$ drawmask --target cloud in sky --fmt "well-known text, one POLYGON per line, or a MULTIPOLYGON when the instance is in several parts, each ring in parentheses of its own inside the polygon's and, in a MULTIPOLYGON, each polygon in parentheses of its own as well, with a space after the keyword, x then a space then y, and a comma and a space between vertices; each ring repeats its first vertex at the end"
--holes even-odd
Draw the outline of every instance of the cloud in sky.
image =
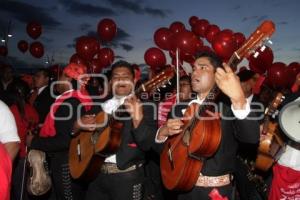
POLYGON ((93 16, 97 17, 102 16, 112 16, 117 14, 112 10, 112 9, 105 7, 97 5, 98 6, 94 5, 85 3, 77 2, 78 1, 63 0, 59 0, 59 1, 65 8, 70 14, 78 16, 78 15, 83 16, 93 16))
POLYGON ((170 10, 161 9, 157 8, 153 8, 148 6, 143 6, 141 2, 142 1, 135 1, 135 2, 127 0, 107 0, 113 7, 117 7, 126 11, 128 11, 132 12, 136 14, 146 14, 151 16, 164 18, 168 16, 171 12, 170 10))
POLYGON ((12 16, 18 20, 18 21, 27 23, 31 21, 36 21, 40 22, 43 26, 52 27, 52 28, 61 25, 61 22, 57 21, 56 19, 52 17, 52 15, 47 13, 46 9, 40 7, 17 1, 2 1, 0 7, 0 11, 3 12, 7 12, 12 16))

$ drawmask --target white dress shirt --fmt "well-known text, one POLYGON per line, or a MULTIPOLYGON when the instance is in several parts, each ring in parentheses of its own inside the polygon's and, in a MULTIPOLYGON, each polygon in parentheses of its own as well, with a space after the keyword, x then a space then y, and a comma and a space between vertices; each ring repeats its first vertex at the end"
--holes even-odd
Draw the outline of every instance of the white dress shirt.
POLYGON ((44 86, 38 89, 38 94, 39 96, 42 92, 47 86, 47 85, 44 86))
MULTIPOLYGON (((118 107, 122 105, 124 102, 127 96, 118 98, 114 96, 114 97, 104 102, 101 106, 104 112, 110 114, 111 114, 118 109, 118 107)), ((111 163, 116 163, 116 154, 114 154, 106 158, 104 162, 111 163)))
POLYGON ((14 116, 9 108, 5 103, 0 100, 0 142, 1 143, 6 144, 4 143, 15 142, 20 142, 20 138, 19 137, 15 120, 14 116))

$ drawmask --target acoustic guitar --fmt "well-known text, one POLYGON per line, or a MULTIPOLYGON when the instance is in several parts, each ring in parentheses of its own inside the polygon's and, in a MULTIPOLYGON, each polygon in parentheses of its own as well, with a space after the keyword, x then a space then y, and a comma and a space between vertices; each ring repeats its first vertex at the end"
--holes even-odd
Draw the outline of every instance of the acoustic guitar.
POLYGON ((264 120, 263 127, 261 134, 257 157, 255 163, 255 168, 264 171, 268 171, 270 168, 279 157, 283 151, 284 149, 285 144, 284 142, 278 126, 278 123, 271 121, 271 117, 277 109, 279 105, 280 105, 284 98, 283 94, 279 92, 278 92, 273 100, 269 105, 265 111, 265 116, 264 120))
MULTIPOLYGON (((121 132, 124 124, 117 120, 115 120, 114 116, 119 116, 118 113, 122 108, 122 104, 114 113, 110 115, 104 112, 101 112, 96 115, 96 123, 104 125, 92 132, 85 131, 81 132, 72 139, 70 144, 69 153, 69 165, 71 176, 75 179, 81 178, 88 179, 92 179, 96 175, 104 161, 106 157, 115 154, 119 147, 121 142, 121 132)), ((171 67, 164 70, 146 83, 140 85, 140 87, 135 91, 135 95, 138 96, 145 93, 151 94, 160 87, 164 87, 167 82, 169 83, 170 79, 174 77, 175 73, 175 69, 171 67)))
MULTIPOLYGON (((193 105, 188 107, 184 117, 190 120, 184 120, 183 131, 179 134, 168 138, 164 145, 164 147, 160 157, 160 166, 163 183, 166 188, 170 190, 182 190, 186 191, 192 189, 198 178, 203 165, 203 160, 213 155, 217 150, 221 140, 221 135, 220 121, 219 119, 209 120, 201 120, 202 117, 205 117, 205 110, 211 110, 210 104, 214 102, 220 91, 216 85, 214 85, 201 106, 195 106, 193 105)), ((243 58, 248 57, 270 37, 275 30, 275 24, 271 21, 264 21, 250 36, 245 42, 231 57, 228 62, 228 65, 235 69, 237 65, 241 62, 243 58)))

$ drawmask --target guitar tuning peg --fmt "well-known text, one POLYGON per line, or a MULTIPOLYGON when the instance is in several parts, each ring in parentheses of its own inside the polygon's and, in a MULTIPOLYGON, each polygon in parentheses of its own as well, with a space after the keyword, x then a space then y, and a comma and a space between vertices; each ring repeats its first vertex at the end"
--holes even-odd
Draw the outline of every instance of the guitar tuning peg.
POLYGON ((171 85, 170 79, 169 81, 168 79, 168 84, 171 85))
POLYGON ((165 88, 166 88, 166 85, 165 84, 160 87, 165 88))
POLYGON ((266 46, 264 44, 260 49, 261 53, 262 52, 266 49, 266 46))
POLYGON ((160 88, 157 87, 157 91, 160 92, 160 88))
POLYGON ((259 52, 254 52, 256 53, 252 56, 255 58, 257 58, 259 54, 259 52))
POLYGON ((274 43, 270 40, 267 40, 268 43, 272 45, 274 43))

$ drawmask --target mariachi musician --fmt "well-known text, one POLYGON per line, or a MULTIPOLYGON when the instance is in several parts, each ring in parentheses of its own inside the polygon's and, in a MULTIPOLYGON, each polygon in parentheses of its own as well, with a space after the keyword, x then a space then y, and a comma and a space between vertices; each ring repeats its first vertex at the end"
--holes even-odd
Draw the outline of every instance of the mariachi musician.
MULTIPOLYGON (((201 52, 196 55, 196 59, 193 65, 192 77, 192 90, 197 93, 197 99, 191 100, 188 104, 175 106, 174 111, 175 116, 170 116, 166 124, 160 128, 155 139, 157 143, 164 143, 167 139, 182 132, 183 123, 181 118, 188 105, 189 106, 202 103, 216 83, 219 88, 230 100, 231 104, 230 106, 223 104, 221 112, 221 140, 219 145, 215 153, 211 157, 204 159, 202 169, 199 173, 198 179, 191 190, 186 192, 179 194, 178 199, 186 199, 190 200, 199 199, 210 199, 209 195, 213 188, 217 188, 220 194, 231 199, 234 194, 233 190, 232 175, 235 170, 235 159, 237 147, 237 140, 250 143, 257 143, 259 140, 259 125, 256 120, 247 119, 256 115, 250 112, 250 108, 237 77, 228 65, 222 63, 220 59, 212 52, 201 52), (229 120, 228 116, 234 117, 229 120)), ((206 111, 211 117, 220 118, 220 113, 215 113, 210 111, 206 111)))
MULTIPOLYGON (((154 119, 154 107, 145 105, 132 93, 136 85, 134 69, 132 65, 124 61, 118 61, 112 65, 111 71, 110 84, 112 88, 112 97, 107 100, 103 104, 94 106, 93 111, 95 113, 105 112, 114 118, 123 125, 118 129, 120 136, 120 145, 115 153, 103 157, 104 163, 102 164, 96 177, 89 185, 85 199, 90 200, 103 200, 108 199, 112 200, 143 199, 144 193, 144 183, 145 179, 144 168, 146 160, 146 152, 151 149, 154 144, 154 140, 156 131, 156 123, 154 119), (116 115, 117 110, 120 111, 120 106, 122 110, 122 115, 116 115)), ((95 130, 95 124, 99 125, 96 118, 91 115, 86 115, 82 117, 82 126, 78 125, 78 129, 86 128, 90 131, 95 130)))
MULTIPOLYGON (((35 136, 27 136, 27 145, 32 149, 40 150, 46 152, 50 158, 50 169, 52 173, 53 187, 56 199, 76 199, 80 200, 84 198, 85 192, 84 185, 71 179, 71 177, 68 162, 68 153, 74 122, 81 117, 77 115, 80 108, 81 113, 87 112, 90 108, 92 101, 85 89, 86 81, 81 80, 82 75, 86 74, 86 66, 72 63, 65 67, 62 75, 59 79, 59 81, 56 86, 56 89, 61 95, 57 97, 48 114, 40 131, 39 137, 35 136)), ((42 169, 34 169, 38 175, 42 169)))

